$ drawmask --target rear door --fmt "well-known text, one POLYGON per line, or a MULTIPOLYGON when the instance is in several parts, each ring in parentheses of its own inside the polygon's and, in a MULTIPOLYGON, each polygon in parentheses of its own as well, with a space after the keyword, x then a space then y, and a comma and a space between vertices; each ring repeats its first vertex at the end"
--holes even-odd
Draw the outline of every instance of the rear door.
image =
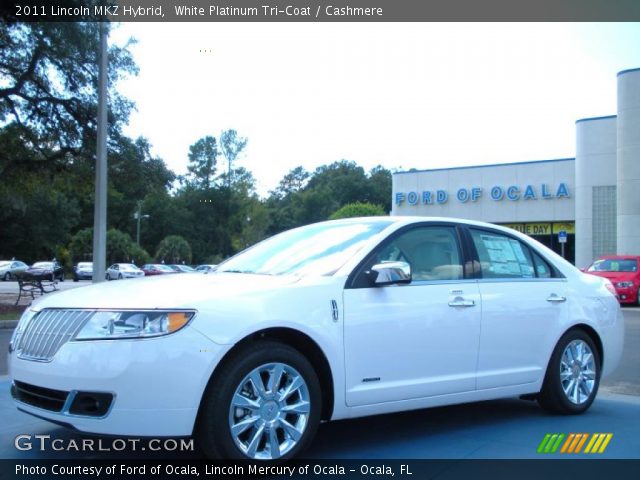
POLYGON ((540 254, 516 238, 502 232, 470 228, 469 232, 480 263, 479 289, 483 306, 478 363, 478 390, 509 386, 522 385, 539 381, 544 376, 549 358, 549 353, 560 325, 568 317, 567 296, 567 283, 540 254))

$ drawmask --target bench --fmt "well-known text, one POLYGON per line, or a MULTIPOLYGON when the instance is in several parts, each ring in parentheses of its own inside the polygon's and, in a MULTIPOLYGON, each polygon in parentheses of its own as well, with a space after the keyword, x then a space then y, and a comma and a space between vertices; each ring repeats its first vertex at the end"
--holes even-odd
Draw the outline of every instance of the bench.
POLYGON ((24 273, 22 273, 16 276, 19 288, 19 294, 15 304, 17 306, 22 296, 30 296, 34 300, 36 295, 43 295, 57 290, 57 281, 24 273))

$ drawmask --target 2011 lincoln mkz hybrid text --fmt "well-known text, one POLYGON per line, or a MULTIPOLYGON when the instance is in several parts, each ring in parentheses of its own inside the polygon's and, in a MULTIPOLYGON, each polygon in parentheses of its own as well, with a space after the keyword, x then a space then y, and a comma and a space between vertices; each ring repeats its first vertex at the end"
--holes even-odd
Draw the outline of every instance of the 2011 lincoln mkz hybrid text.
POLYGON ((25 311, 11 341, 9 362, 13 396, 19 410, 90 433, 129 436, 195 436, 206 456, 270 461, 299 454, 312 441, 319 422, 509 396, 535 395, 543 407, 558 414, 584 413, 595 399, 601 377, 613 371, 621 358, 624 332, 623 320, 613 286, 605 279, 582 273, 546 247, 515 231, 484 223, 441 218, 370 217, 313 224, 279 234, 225 261, 213 273, 160 276, 96 285, 44 296, 25 311))

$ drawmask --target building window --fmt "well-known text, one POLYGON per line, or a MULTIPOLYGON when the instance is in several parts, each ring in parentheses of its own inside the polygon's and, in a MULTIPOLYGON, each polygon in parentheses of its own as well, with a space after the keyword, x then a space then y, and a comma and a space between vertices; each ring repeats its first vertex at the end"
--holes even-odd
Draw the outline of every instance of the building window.
POLYGON ((603 255, 611 254, 615 254, 617 249, 617 231, 616 186, 594 186, 592 192, 593 215, 592 220, 593 243, 592 244, 592 258, 597 258, 603 255))

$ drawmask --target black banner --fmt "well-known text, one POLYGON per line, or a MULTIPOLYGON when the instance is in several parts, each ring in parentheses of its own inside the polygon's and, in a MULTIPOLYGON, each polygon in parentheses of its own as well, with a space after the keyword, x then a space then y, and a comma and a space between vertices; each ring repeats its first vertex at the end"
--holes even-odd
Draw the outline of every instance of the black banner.
POLYGON ((12 21, 31 22, 54 21, 94 21, 104 19, 116 22, 189 22, 193 21, 214 22, 416 22, 463 21, 640 21, 640 2, 636 0, 397 0, 272 0, 266 1, 246 0, 13 0, 8 2, 2 2, 2 18, 12 21))
POLYGON ((147 461, 125 460, 98 460, 94 461, 78 460, 0 460, 0 478, 54 479, 58 478, 119 480, 132 479, 138 480, 176 478, 191 480, 206 478, 215 479, 240 479, 264 477, 283 479, 326 479, 363 480, 368 478, 418 480, 428 479, 449 480, 465 479, 520 480, 532 479, 577 478, 581 480, 612 478, 618 480, 635 479, 640 471, 640 460, 396 460, 296 460, 274 465, 260 463, 170 460, 147 461))

